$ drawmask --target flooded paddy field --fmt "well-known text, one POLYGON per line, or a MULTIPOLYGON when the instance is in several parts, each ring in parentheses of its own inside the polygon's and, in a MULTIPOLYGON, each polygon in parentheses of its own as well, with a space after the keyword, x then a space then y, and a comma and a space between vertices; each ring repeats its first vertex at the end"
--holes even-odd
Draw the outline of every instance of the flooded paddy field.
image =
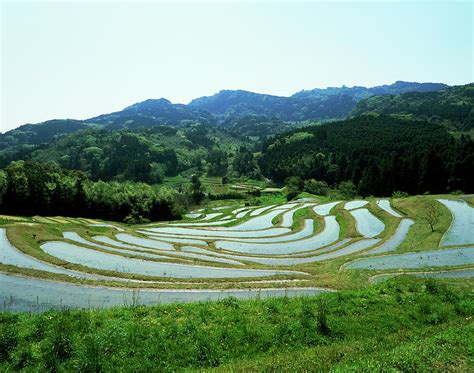
POLYGON ((36 217, 33 225, 13 221, 0 230, 1 301, 10 304, 11 309, 24 310, 33 308, 42 309, 50 307, 109 307, 129 302, 135 290, 140 293, 140 304, 180 301, 200 301, 228 296, 251 297, 261 288, 262 296, 282 295, 281 285, 285 284, 285 295, 313 294, 323 288, 359 286, 377 271, 396 270, 423 270, 427 276, 446 278, 471 278, 473 270, 464 268, 474 264, 474 251, 472 207, 464 200, 439 198, 436 202, 438 209, 448 209, 450 213, 439 232, 436 240, 417 241, 416 236, 426 228, 426 223, 415 214, 408 214, 390 199, 319 202, 313 200, 254 206, 231 205, 189 213, 185 222, 162 222, 136 226, 117 223, 67 218, 47 219, 42 223, 36 217), (407 242, 414 245, 415 252, 410 252, 407 242), (363 274, 353 281, 355 270, 363 274), (88 280, 88 285, 78 283, 79 279, 88 280), (165 289, 166 284, 172 284, 174 289, 165 289), (263 290, 266 284, 273 289, 263 290), (405 244, 402 254, 398 249, 405 244), (299 286, 293 290, 292 282, 299 286))

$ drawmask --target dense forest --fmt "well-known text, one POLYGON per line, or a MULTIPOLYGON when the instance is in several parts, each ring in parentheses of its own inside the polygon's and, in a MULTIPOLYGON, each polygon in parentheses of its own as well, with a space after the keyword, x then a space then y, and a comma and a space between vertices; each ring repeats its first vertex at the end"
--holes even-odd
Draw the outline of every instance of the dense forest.
POLYGON ((130 182, 92 182, 81 171, 70 171, 64 170, 53 164, 46 164, 19 161, 12 163, 0 171, 0 210, 4 213, 9 213, 17 215, 59 215, 84 217, 123 221, 130 223, 177 218, 186 210, 188 204, 193 202, 193 196, 202 192, 194 187, 191 183, 181 190, 161 186, 130 182))
POLYGON ((404 93, 396 95, 386 95, 376 96, 360 101, 352 111, 350 115, 357 116, 371 112, 382 114, 395 114, 411 118, 427 120, 435 124, 443 125, 452 130, 468 131, 474 128, 474 84, 467 84, 467 85, 451 87, 442 90, 429 92, 416 92, 404 93))
POLYGON ((304 126, 304 124, 308 125, 308 123, 303 123, 287 122, 274 118, 268 118, 264 116, 250 115, 238 118, 230 118, 220 124, 219 127, 224 129, 233 136, 237 137, 242 136, 247 137, 256 142, 265 140, 269 137, 273 136, 276 134, 285 132, 304 126))
POLYGON ((233 174, 233 169, 228 170, 229 161, 241 147, 251 147, 255 142, 230 130, 216 128, 203 125, 193 125, 179 129, 163 126, 148 128, 114 130, 102 129, 88 129, 55 139, 48 143, 35 146, 19 146, 0 151, 0 167, 4 167, 12 161, 19 160, 31 160, 45 163, 52 162, 64 168, 84 171, 88 177, 94 180, 138 181, 150 183, 162 183, 164 176, 174 176, 178 174, 189 176, 193 173, 207 173, 211 176, 224 176, 228 173, 233 174))
POLYGON ((390 195, 396 191, 403 191, 410 194, 433 193, 444 193, 458 190, 470 193, 474 192, 474 142, 466 136, 456 139, 450 135, 444 127, 424 121, 416 121, 387 116, 372 115, 324 125, 308 127, 277 136, 265 144, 259 162, 263 175, 280 182, 294 175, 303 179, 313 179, 326 182, 330 185, 336 185, 343 181, 352 181, 357 187, 358 193, 363 196, 376 195, 390 195))

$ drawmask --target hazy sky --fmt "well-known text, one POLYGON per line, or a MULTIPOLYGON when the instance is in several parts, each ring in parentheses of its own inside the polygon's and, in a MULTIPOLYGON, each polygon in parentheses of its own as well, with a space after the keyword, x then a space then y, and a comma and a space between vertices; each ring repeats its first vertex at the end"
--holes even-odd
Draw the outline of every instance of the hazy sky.
POLYGON ((24 2, 0 0, 1 20, 1 132, 26 123, 34 123, 55 118, 73 118, 82 119, 117 110, 144 99, 166 97, 173 102, 186 103, 195 97, 212 94, 222 89, 242 89, 278 95, 289 95, 299 90, 330 86, 359 85, 370 86, 391 83, 397 80, 444 82, 450 84, 463 84, 473 81, 473 2, 290 2, 263 1, 259 2, 121 2, 24 2))

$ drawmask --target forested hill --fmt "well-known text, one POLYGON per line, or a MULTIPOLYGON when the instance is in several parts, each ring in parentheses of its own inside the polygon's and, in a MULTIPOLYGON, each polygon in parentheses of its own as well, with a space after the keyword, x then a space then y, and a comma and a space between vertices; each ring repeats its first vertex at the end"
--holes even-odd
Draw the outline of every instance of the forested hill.
POLYGON ((216 119, 207 111, 194 108, 181 104, 173 104, 167 99, 162 98, 160 99, 149 99, 132 105, 120 111, 95 117, 88 120, 89 122, 105 124, 110 128, 126 128, 147 127, 155 125, 176 125, 184 122, 195 121, 205 124, 215 123, 216 119))
POLYGON ((225 90, 220 92, 213 96, 200 98, 192 101, 189 106, 206 110, 221 118, 236 118, 251 115, 265 116, 269 118, 277 118, 281 120, 290 121, 321 120, 345 117, 355 105, 356 101, 349 95, 336 93, 319 97, 289 97, 275 96, 238 90, 234 91, 225 90))
POLYGON ((395 83, 387 85, 376 86, 368 88, 360 86, 348 87, 343 86, 339 87, 322 89, 304 90, 297 93, 292 96, 300 98, 305 97, 322 97, 337 94, 345 94, 351 96, 357 101, 375 95, 394 94, 398 94, 406 92, 427 92, 440 90, 448 87, 448 85, 440 83, 422 83, 414 82, 396 81, 395 83))
POLYGON ((429 92, 416 92, 404 93, 396 95, 385 95, 370 97, 359 102, 351 112, 352 117, 371 112, 382 114, 393 114, 402 115, 411 118, 424 119, 434 123, 443 125, 452 130, 458 130, 467 131, 474 128, 474 84, 450 87, 441 90, 429 92))
POLYGON ((64 120, 52 120, 36 124, 27 124, 13 130, 9 131, 4 134, 0 134, 0 150, 15 146, 27 144, 30 145, 38 145, 49 141, 56 136, 65 135, 84 129, 93 128, 99 128, 102 126, 83 121, 66 119, 64 120))
POLYGON ((361 195, 390 195, 395 191, 403 191, 413 194, 429 192, 436 193, 458 190, 472 193, 474 189, 474 141, 464 136, 457 140, 449 134, 444 127, 424 121, 416 121, 381 115, 379 116, 364 116, 339 122, 309 127, 279 135, 265 144, 259 163, 263 175, 275 180, 283 180, 294 175, 303 179, 316 179, 335 185, 343 181, 350 180, 356 185, 361 195))
POLYGON ((369 88, 361 87, 343 87, 320 89, 299 92, 289 97, 274 96, 244 91, 222 91, 211 97, 202 97, 194 100, 188 105, 172 103, 165 99, 152 99, 137 103, 119 111, 94 117, 83 121, 77 120, 53 120, 41 123, 24 125, 0 135, 0 150, 20 145, 35 145, 49 141, 54 138, 87 128, 127 129, 148 128, 160 125, 180 127, 195 123, 225 126, 232 129, 233 133, 238 133, 240 127, 245 127, 245 134, 251 136, 265 136, 280 132, 290 126, 281 122, 321 121, 346 118, 359 100, 376 94, 387 93, 396 93, 418 91, 422 92, 437 90, 447 86, 439 83, 419 83, 397 82, 390 85, 369 88), (242 118, 251 120, 250 126, 242 125, 242 118), (279 128, 269 128, 270 121, 279 128))
POLYGON ((53 120, 36 124, 27 124, 15 129, 0 135, 0 150, 20 145, 35 145, 47 142, 55 138, 75 132, 81 129, 91 128, 104 128, 109 130, 147 128, 163 125, 174 127, 179 127, 186 126, 193 123, 208 124, 212 124, 216 123, 216 119, 209 113, 202 110, 190 108, 185 105, 179 104, 173 104, 169 101, 165 99, 159 99, 155 100, 148 100, 134 104, 120 111, 102 115, 82 121, 74 120, 53 120))
POLYGON ((188 106, 199 109, 205 110, 219 117, 239 117, 249 115, 255 115, 272 117, 287 121, 323 120, 328 119, 341 119, 346 117, 360 99, 379 94, 395 94, 414 91, 423 92, 438 90, 447 87, 444 83, 415 83, 398 81, 390 85, 386 85, 369 88, 363 87, 331 87, 324 89, 317 89, 299 92, 289 97, 276 96, 256 93, 240 90, 224 90, 212 96, 198 98, 192 101, 188 106))
POLYGON ((81 170, 93 180, 138 181, 152 183, 161 183, 165 176, 188 175, 194 172, 199 172, 206 168, 209 176, 222 176, 226 175, 230 157, 243 146, 252 145, 246 139, 211 126, 197 125, 177 129, 166 126, 156 126, 152 128, 124 129, 111 130, 103 129, 85 129, 53 140, 46 144, 34 146, 22 146, 0 151, 0 169, 15 160, 29 160, 44 163, 50 162, 67 169, 81 170))

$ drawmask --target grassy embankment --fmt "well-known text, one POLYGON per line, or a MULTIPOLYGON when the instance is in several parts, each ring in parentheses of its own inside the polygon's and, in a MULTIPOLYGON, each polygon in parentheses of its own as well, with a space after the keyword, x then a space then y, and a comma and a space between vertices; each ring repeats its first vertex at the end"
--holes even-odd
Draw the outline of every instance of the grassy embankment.
POLYGON ((120 365, 122 371, 174 371, 216 368, 223 371, 284 371, 341 369, 409 370, 416 371, 437 369, 446 370, 472 371, 474 367, 473 319, 474 301, 470 288, 448 285, 440 281, 398 278, 366 289, 325 294, 319 297, 277 298, 258 301, 238 301, 232 298, 218 302, 147 307, 140 306, 102 310, 53 311, 41 314, 0 314, 0 371, 15 371, 23 369, 29 371, 116 371, 120 365))

